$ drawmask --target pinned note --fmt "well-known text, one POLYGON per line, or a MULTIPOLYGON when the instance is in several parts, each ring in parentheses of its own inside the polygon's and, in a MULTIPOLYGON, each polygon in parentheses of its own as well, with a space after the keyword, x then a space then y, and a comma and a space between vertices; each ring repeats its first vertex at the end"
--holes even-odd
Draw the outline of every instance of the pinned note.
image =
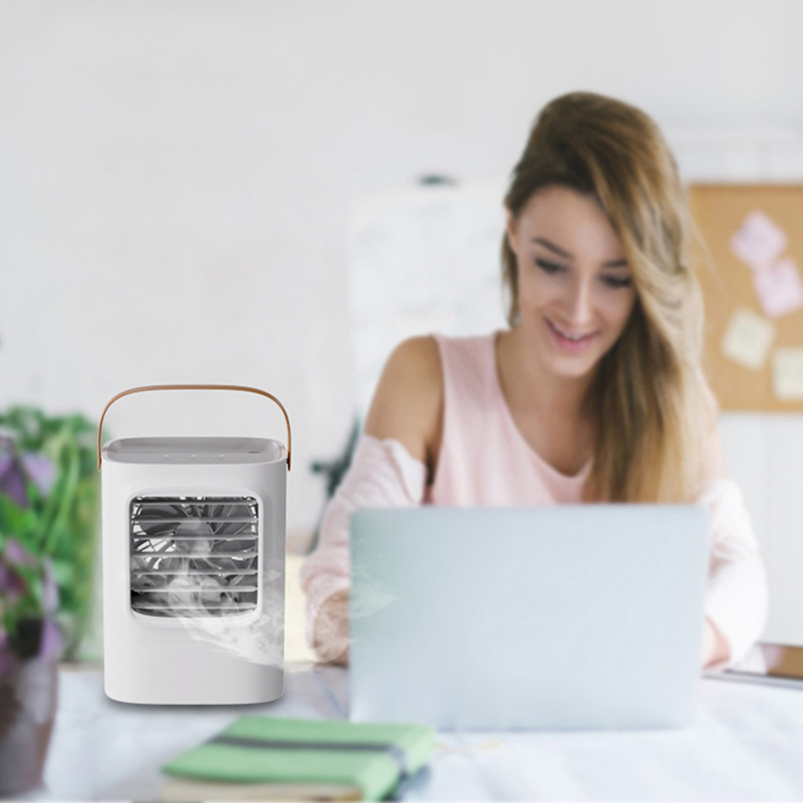
POLYGON ((759 210, 754 210, 747 215, 740 227, 731 238, 730 247, 733 253, 755 271, 761 271, 773 263, 787 247, 787 234, 765 214, 759 210))
POLYGON ((775 335, 775 329, 773 325, 762 317, 751 311, 740 307, 733 313, 721 342, 721 350, 725 356, 741 365, 752 370, 759 370, 764 364, 770 347, 775 335))
POLYGON ((773 356, 773 389, 776 397, 781 400, 798 401, 803 400, 803 348, 785 348, 777 349, 773 356))
POLYGON ((768 317, 778 317, 803 307, 803 286, 796 263, 790 258, 785 258, 770 266, 753 274, 753 283, 762 309, 768 317))

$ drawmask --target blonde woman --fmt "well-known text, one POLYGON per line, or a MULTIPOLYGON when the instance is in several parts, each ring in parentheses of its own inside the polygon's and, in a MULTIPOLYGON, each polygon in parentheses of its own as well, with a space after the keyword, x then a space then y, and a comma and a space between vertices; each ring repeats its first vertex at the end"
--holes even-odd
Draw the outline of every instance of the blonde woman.
POLYGON ((766 619, 767 594, 764 571, 739 489, 724 476, 715 402, 701 370, 702 306, 697 282, 686 261, 688 230, 686 204, 676 165, 655 123, 645 113, 623 102, 590 93, 570 93, 548 103, 537 119, 506 194, 507 225, 502 248, 503 280, 509 292, 508 329, 474 338, 420 337, 403 342, 388 359, 349 472, 326 511, 318 550, 305 561, 301 578, 308 595, 308 637, 321 658, 344 663, 348 660, 348 523, 355 508, 420 505, 536 505, 590 501, 703 503, 711 512, 711 556, 700 664, 707 669, 725 668, 743 657, 762 631, 766 619))

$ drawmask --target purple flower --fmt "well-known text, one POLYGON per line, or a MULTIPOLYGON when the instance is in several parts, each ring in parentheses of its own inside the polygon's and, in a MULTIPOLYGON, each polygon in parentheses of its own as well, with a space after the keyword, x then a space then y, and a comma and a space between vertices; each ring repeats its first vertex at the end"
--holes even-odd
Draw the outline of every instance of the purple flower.
POLYGON ((0 594, 7 600, 9 604, 13 605, 25 591, 25 586, 23 581, 13 569, 0 561, 0 594))
POLYGON ((43 593, 42 604, 46 614, 52 614, 58 609, 59 597, 58 588, 52 566, 50 560, 45 559, 44 564, 43 593))
POLYGON ((32 481, 43 496, 47 496, 51 490, 56 474, 53 462, 48 458, 33 452, 29 452, 21 455, 21 462, 28 477, 32 481))
POLYGON ((17 457, 14 451, 12 442, 6 438, 0 438, 0 491, 12 499, 15 503, 24 508, 28 508, 29 502, 24 469, 21 462, 17 457))
POLYGON ((55 467, 50 459, 34 452, 28 452, 19 457, 15 449, 13 440, 6 436, 0 435, 0 491, 12 499, 15 503, 24 508, 28 508, 30 503, 27 487, 28 479, 33 482, 42 495, 47 495, 51 490, 55 477, 55 467))
POLYGON ((14 564, 28 566, 36 566, 36 559, 14 538, 9 538, 6 543, 5 548, 5 558, 9 563, 14 564))

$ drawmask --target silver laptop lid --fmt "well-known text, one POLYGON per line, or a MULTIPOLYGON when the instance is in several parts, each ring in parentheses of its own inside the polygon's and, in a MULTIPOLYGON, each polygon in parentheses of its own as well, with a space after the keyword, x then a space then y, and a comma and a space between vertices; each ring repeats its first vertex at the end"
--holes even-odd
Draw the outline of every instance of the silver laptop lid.
POLYGON ((351 516, 351 590, 350 703, 352 719, 360 721, 420 721, 442 729, 560 729, 681 727, 693 721, 699 679, 704 595, 708 562, 707 511, 694 505, 565 505, 530 509, 425 507, 400 510, 360 510, 351 516))

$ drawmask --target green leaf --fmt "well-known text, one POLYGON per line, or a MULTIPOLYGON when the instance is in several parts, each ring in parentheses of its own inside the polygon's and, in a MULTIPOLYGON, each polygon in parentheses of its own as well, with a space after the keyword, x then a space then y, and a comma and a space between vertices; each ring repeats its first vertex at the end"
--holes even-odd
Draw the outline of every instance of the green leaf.
POLYGON ((24 509, 4 494, 0 493, 0 532, 10 535, 14 535, 21 540, 28 540, 37 525, 37 516, 33 509, 24 509))
POLYGON ((74 576, 75 570, 74 566, 69 562, 62 559, 61 560, 53 559, 52 563, 54 576, 58 586, 69 586, 72 582, 74 576))

